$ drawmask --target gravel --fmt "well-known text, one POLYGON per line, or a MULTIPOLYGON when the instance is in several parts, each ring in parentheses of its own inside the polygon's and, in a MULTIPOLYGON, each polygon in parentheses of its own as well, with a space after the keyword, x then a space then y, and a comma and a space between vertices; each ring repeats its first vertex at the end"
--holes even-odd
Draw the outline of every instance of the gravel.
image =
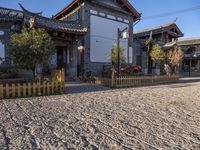
POLYGON ((96 150, 100 149, 104 150, 121 149, 129 150, 133 149, 140 150, 149 150, 153 149, 166 150, 178 150, 187 149, 196 150, 200 149, 200 91, 200 84, 177 84, 161 86, 157 86, 134 88, 111 90, 104 87, 92 86, 85 84, 77 84, 70 83, 67 90, 67 95, 20 99, 0 100, 0 150, 44 149, 61 150, 69 150, 81 149, 96 150))

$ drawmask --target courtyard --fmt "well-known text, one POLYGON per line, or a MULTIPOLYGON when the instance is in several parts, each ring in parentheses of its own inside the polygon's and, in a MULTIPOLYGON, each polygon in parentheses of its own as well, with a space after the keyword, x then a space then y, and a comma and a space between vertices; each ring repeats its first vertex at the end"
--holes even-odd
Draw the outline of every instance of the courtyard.
POLYGON ((70 149, 89 149, 93 150, 102 149, 154 149, 188 149, 195 150, 200 149, 200 104, 199 100, 200 94, 199 90, 200 86, 198 79, 192 80, 198 82, 193 82, 187 83, 187 79, 179 83, 175 84, 123 89, 112 90, 107 88, 92 85, 76 83, 72 82, 67 84, 67 95, 32 98, 20 99, 0 100, 0 149, 4 150, 41 149, 63 150, 70 149))

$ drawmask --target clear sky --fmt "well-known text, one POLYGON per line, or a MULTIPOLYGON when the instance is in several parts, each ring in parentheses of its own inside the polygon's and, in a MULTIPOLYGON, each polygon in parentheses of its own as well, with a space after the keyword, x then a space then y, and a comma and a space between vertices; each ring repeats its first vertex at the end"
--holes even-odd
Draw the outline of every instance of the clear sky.
MULTIPOLYGON (((177 18, 178 18, 177 23, 177 24, 182 31, 185 35, 185 37, 200 37, 200 9, 196 10, 179 14, 175 14, 168 16, 158 18, 141 20, 134 28, 134 30, 138 31, 139 30, 153 27, 171 22, 177 18)), ((172 12, 197 6, 200 6, 200 0, 129 0, 132 5, 141 13, 143 17, 161 14, 163 13, 172 12)), ((24 7, 33 12, 38 12, 43 11, 43 15, 49 17, 53 15, 63 8, 73 0, 0 0, 0 6, 2 7, 6 7, 16 9, 20 9, 17 3, 21 3, 24 7)))

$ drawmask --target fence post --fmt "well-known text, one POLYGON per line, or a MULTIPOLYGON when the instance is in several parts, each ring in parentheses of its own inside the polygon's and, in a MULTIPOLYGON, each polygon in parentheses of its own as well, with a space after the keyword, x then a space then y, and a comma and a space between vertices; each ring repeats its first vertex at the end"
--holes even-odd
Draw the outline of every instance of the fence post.
POLYGON ((54 92, 54 82, 52 82, 51 85, 51 93, 53 96, 54 92))
POLYGON ((23 97, 26 97, 26 83, 23 83, 23 97))
POLYGON ((21 97, 21 86, 19 82, 17 85, 17 96, 20 97, 21 97))
POLYGON ((10 96, 9 84, 6 84, 6 98, 9 98, 10 96))
POLYGON ((28 83, 28 95, 30 98, 31 94, 31 83, 28 83))
POLYGON ((3 99, 4 98, 3 91, 3 86, 4 85, 0 84, 0 99, 3 99))
POLYGON ((114 72, 115 72, 114 68, 112 68, 112 75, 111 79, 112 77, 111 82, 111 86, 112 88, 115 87, 115 76, 114 72))
POLYGON ((49 95, 50 94, 50 90, 49 81, 47 84, 47 94, 49 95))
POLYGON ((38 82, 37 84, 38 94, 37 95, 41 96, 41 85, 40 84, 42 83, 38 82))
POLYGON ((12 98, 15 98, 16 92, 15 84, 12 84, 12 98))
POLYGON ((36 93, 36 83, 34 81, 33 86, 33 91, 32 95, 34 95, 35 97, 36 93))
POLYGON ((65 82, 65 69, 63 67, 61 70, 61 81, 65 82))
POLYGON ((43 94, 41 95, 46 95, 46 83, 44 81, 42 85, 43 87, 43 94))
POLYGON ((61 85, 60 90, 61 88, 61 93, 64 93, 65 87, 65 69, 63 67, 61 70, 61 83, 60 83, 61 85))
POLYGON ((55 94, 58 94, 58 81, 56 81, 55 85, 56 83, 55 88, 55 94))

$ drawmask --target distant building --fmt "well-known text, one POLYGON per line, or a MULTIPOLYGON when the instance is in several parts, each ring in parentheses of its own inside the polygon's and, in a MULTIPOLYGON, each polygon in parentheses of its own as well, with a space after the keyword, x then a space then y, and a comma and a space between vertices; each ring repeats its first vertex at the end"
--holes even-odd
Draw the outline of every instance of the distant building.
MULTIPOLYGON (((176 24, 176 21, 173 21, 173 22, 159 26, 148 29, 143 30, 138 32, 134 32, 134 37, 133 42, 134 40, 134 48, 137 53, 137 65, 141 66, 145 74, 152 74, 153 69, 156 69, 155 66, 154 62, 151 59, 149 55, 151 49, 153 45, 158 44, 162 47, 165 51, 177 45, 177 41, 179 37, 183 37, 184 35, 181 31, 176 24)), ((160 74, 159 72, 156 74, 160 74)))
POLYGON ((194 71, 200 71, 200 38, 192 38, 188 39, 182 39, 178 41, 178 47, 179 45, 184 52, 184 57, 182 67, 183 72, 184 71, 188 71, 189 69, 190 63, 191 61, 191 70, 194 71))

